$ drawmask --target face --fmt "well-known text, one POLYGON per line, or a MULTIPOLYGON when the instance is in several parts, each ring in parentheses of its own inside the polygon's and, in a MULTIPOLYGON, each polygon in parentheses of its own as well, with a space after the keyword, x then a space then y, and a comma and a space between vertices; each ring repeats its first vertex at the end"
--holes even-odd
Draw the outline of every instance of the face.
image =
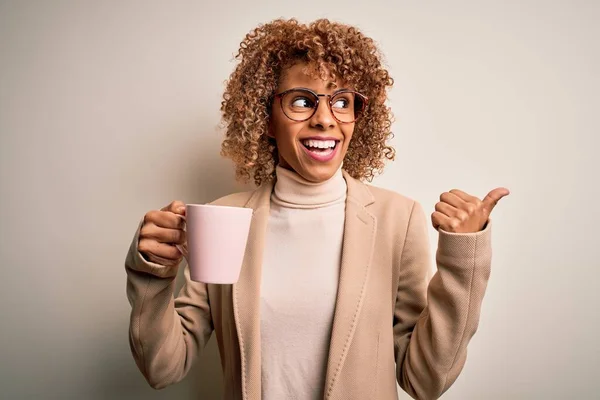
MULTIPOLYGON (((294 171, 307 180, 313 182, 322 182, 332 177, 340 167, 348 149, 349 144, 353 134, 355 123, 340 123, 334 118, 328 104, 328 98, 319 96, 319 103, 316 111, 312 117, 302 122, 297 122, 287 117, 280 104, 281 98, 275 98, 272 105, 269 135, 275 138, 280 158, 278 162, 280 166, 294 171)), ((275 93, 280 93, 293 88, 307 88, 319 94, 332 94, 342 89, 350 89, 343 86, 343 82, 324 80, 313 77, 304 72, 306 63, 298 63, 286 70, 275 93)), ((307 99, 295 96, 291 99, 288 95, 284 100, 300 112, 310 105, 307 99)), ((344 107, 343 99, 336 103, 332 107, 344 107)))

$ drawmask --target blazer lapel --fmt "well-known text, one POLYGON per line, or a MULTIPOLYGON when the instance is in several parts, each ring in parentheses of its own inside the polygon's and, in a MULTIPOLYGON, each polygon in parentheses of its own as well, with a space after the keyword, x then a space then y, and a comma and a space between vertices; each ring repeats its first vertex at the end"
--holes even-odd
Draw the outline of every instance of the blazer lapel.
POLYGON ((331 394, 343 365, 353 336, 362 306, 369 274, 377 222, 375 217, 364 208, 375 200, 366 185, 350 177, 344 170, 344 177, 347 183, 347 194, 341 268, 333 322, 332 334, 328 358, 325 389, 324 394, 325 399, 330 398, 331 394))
POLYGON ((273 186, 273 182, 264 184, 256 190, 245 206, 254 210, 244 259, 238 282, 233 285, 233 304, 234 316, 240 349, 242 388, 243 399, 257 399, 261 397, 260 320, 260 288, 263 253, 270 206, 270 197, 273 186))

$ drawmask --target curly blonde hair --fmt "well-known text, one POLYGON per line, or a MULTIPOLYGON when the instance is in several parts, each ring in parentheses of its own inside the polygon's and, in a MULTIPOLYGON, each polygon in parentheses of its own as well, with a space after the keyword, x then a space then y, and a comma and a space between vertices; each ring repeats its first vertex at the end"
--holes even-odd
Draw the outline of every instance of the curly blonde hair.
POLYGON ((232 159, 236 166, 236 178, 246 183, 252 175, 256 185, 273 179, 279 158, 275 142, 268 135, 272 98, 284 71, 295 63, 301 61, 314 66, 314 75, 324 79, 337 77, 370 99, 364 114, 356 123, 353 136, 344 159, 344 168, 353 178, 371 181, 376 173, 382 173, 385 159, 394 160, 395 150, 385 142, 391 138, 392 113, 386 105, 387 91, 393 84, 393 80, 382 66, 381 56, 375 43, 354 27, 321 19, 308 24, 301 24, 295 19, 285 20, 279 19, 259 26, 246 35, 236 56, 239 63, 228 80, 221 105, 222 119, 226 132, 222 145, 221 155, 232 159))

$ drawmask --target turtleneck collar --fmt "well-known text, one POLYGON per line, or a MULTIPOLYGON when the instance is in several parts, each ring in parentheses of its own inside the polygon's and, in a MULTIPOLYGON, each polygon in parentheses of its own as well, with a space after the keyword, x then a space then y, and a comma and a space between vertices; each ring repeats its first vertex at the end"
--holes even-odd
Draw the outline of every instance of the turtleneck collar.
POLYGON ((316 208, 328 206, 345 201, 347 188, 345 180, 343 176, 341 166, 331 178, 323 182, 318 183, 310 182, 302 177, 294 171, 278 166, 276 168, 276 180, 271 198, 272 202, 283 207, 294 208, 316 208))

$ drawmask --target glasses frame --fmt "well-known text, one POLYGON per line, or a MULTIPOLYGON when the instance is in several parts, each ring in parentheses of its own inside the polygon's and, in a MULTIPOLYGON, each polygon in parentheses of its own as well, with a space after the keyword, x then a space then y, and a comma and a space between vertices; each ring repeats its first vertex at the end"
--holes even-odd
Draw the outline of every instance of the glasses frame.
POLYGON ((344 124, 356 122, 363 114, 369 99, 364 95, 351 89, 341 89, 336 91, 332 94, 320 94, 308 88, 302 87, 295 87, 274 95, 274 98, 279 98, 279 103, 282 111, 286 117, 295 122, 304 122, 312 118, 315 114, 319 105, 321 97, 325 97, 329 100, 327 102, 331 114, 338 123, 344 124), (315 96, 316 102, 311 115, 305 119, 299 120, 292 118, 285 112, 283 105, 283 97, 287 94, 293 91, 300 91, 298 90, 306 91, 315 96), (342 121, 337 118, 332 108, 332 98, 342 93, 352 93, 362 99, 362 106, 360 110, 353 121, 342 121))

